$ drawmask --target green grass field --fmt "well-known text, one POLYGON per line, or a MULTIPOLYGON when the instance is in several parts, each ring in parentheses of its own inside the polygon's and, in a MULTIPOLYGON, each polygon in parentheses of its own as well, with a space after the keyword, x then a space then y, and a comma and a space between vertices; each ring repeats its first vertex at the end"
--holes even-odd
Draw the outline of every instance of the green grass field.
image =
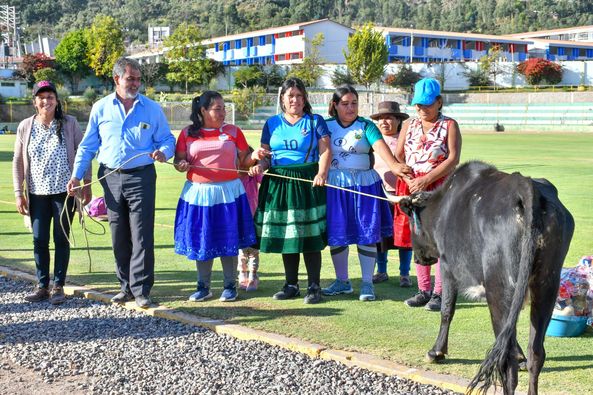
MULTIPOLYGON (((448 360, 444 364, 432 365, 424 362, 424 355, 436 340, 440 316, 421 309, 408 309, 402 302, 415 292, 415 288, 404 290, 397 286, 397 254, 392 251, 388 268, 391 280, 376 287, 377 302, 359 303, 357 293, 360 280, 360 271, 355 252, 352 248, 350 273, 356 292, 348 297, 326 297, 320 305, 304 305, 301 299, 283 302, 273 301, 271 295, 281 287, 284 281, 282 264, 279 255, 262 254, 260 270, 262 281, 260 289, 254 293, 240 293, 240 299, 232 303, 222 303, 217 300, 222 288, 221 266, 216 261, 213 279, 214 299, 202 304, 188 302, 187 297, 194 291, 196 279, 195 263, 173 253, 173 226, 175 207, 185 177, 167 165, 157 165, 158 175, 156 224, 156 282, 152 295, 158 303, 203 316, 226 319, 230 322, 312 341, 335 348, 370 353, 407 365, 472 378, 493 340, 487 305, 460 300, 451 330, 448 360)), ((593 134, 561 133, 505 133, 466 133, 463 138, 462 161, 477 159, 491 163, 508 172, 518 171, 527 176, 547 178, 557 186, 561 199, 575 217, 577 228, 564 266, 574 266, 581 256, 593 253, 592 231, 593 227, 593 134)), ((547 360, 540 379, 540 393, 589 393, 593 387, 593 332, 589 332, 578 338, 546 338, 547 360)), ((11 174, 12 148, 15 136, 0 136, 0 209, 1 229, 0 264, 33 272, 31 236, 23 225, 22 217, 15 210, 11 174)), ((76 245, 72 252, 68 280, 113 293, 117 288, 109 232, 104 235, 89 235, 93 273, 88 273, 89 263, 80 226, 74 226, 76 245)), ((335 274, 327 249, 323 254, 322 286, 329 284, 335 274)), ((528 314, 524 311, 517 326, 520 343, 526 348, 528 333, 528 314)), ((526 390, 527 373, 521 372, 519 390, 526 390)), ((257 147, 259 133, 247 133, 249 141, 257 147)), ((90 230, 97 232, 102 228, 87 221, 90 230)), ((305 284, 306 274, 301 264, 301 285, 305 284)), ((102 195, 100 187, 94 186, 95 195, 102 195)))

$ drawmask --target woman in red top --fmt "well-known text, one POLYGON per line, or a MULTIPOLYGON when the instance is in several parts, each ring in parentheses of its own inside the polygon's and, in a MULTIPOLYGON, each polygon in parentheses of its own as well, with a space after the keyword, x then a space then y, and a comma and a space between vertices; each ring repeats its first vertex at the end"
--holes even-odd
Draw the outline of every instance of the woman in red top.
MULTIPOLYGON (((461 137, 458 124, 454 119, 445 116, 441 113, 443 102, 440 92, 440 85, 435 79, 425 78, 416 83, 412 104, 416 109, 418 117, 405 122, 396 149, 396 157, 400 162, 405 163, 413 169, 412 177, 398 180, 397 189, 397 195, 407 195, 411 193, 436 189, 455 168, 459 162, 461 147, 461 137)), ((441 292, 440 263, 436 262, 434 291, 431 291, 431 280, 430 276, 431 266, 424 266, 416 263, 416 269, 419 292, 404 302, 411 307, 424 307, 429 311, 440 311, 441 303, 441 292)), ((410 228, 407 216, 396 205, 394 223, 394 244, 400 246, 411 246, 410 228)))
POLYGON ((245 168, 255 164, 256 160, 251 158, 246 140, 241 130, 236 126, 224 123, 226 113, 223 98, 218 92, 206 91, 200 96, 193 99, 191 119, 193 123, 181 131, 176 145, 175 162, 176 168, 182 172, 187 171, 187 180, 181 193, 176 213, 175 226, 175 252, 195 260, 198 273, 198 284, 197 291, 189 297, 190 301, 203 301, 211 297, 210 282, 214 257, 221 257, 224 279, 224 289, 220 301, 231 301, 236 299, 237 256, 239 249, 251 246, 256 242, 254 225, 251 211, 245 191, 236 171, 238 162, 245 168))

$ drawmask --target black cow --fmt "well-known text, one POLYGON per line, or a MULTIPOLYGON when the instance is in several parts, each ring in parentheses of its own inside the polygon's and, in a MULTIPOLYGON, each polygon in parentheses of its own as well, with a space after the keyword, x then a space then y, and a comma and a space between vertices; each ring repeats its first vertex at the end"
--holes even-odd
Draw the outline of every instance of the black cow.
POLYGON ((528 291, 531 302, 530 329, 527 364, 529 375, 529 394, 537 394, 539 375, 545 360, 544 337, 552 314, 559 285, 560 272, 574 231, 574 219, 558 198, 556 189, 548 180, 527 178, 518 173, 508 174, 482 162, 469 162, 459 167, 437 191, 414 194, 401 200, 400 207, 410 218, 415 257, 421 264, 430 265, 440 259, 443 286, 440 330, 434 346, 426 355, 429 360, 435 362, 443 360, 448 352, 448 335, 458 293, 482 285, 489 308, 496 341, 468 388, 470 393, 480 384, 479 392, 484 392, 500 380, 505 394, 512 394, 517 386, 519 362, 525 358, 516 338, 516 323, 528 291))

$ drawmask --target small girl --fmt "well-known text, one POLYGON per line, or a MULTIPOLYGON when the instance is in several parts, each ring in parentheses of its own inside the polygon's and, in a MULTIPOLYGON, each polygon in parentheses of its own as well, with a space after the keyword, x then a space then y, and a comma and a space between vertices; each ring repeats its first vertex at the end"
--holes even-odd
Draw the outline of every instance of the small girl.
MULTIPOLYGON (((257 271, 259 267, 259 249, 251 246, 239 250, 238 261, 239 281, 239 288, 248 291, 256 291, 259 283, 259 279, 257 275, 257 271)), ((254 215, 258 204, 258 186, 261 182, 262 178, 262 174, 254 175, 242 172, 240 176, 240 179, 245 189, 252 215, 254 215)), ((255 150, 249 145, 249 152, 251 153, 255 150)))
MULTIPOLYGON (((394 245, 393 237, 389 237, 383 239, 378 245, 377 258, 376 256, 377 271, 373 277, 373 283, 380 283, 388 280, 387 266, 388 250, 396 248, 399 250, 400 272, 400 287, 406 288, 411 286, 409 275, 412 253, 412 249, 408 246, 404 246, 394 245)), ((389 101, 379 102, 377 113, 370 116, 373 120, 377 121, 379 129, 382 135, 384 140, 394 155, 397 146, 397 142, 402 126, 402 122, 408 118, 408 114, 400 112, 400 108, 397 102, 389 101)), ((391 172, 389 168, 379 156, 375 155, 375 163, 374 168, 382 179, 386 193, 395 194, 397 177, 391 172)), ((391 206, 392 212, 395 207, 391 206)))

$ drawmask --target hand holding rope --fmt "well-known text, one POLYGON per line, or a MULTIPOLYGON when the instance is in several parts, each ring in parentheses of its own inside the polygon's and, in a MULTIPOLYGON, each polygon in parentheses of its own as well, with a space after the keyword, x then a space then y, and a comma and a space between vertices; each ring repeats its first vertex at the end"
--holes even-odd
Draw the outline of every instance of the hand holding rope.
MULTIPOLYGON (((110 175, 121 170, 128 163, 139 157, 147 155, 158 162, 167 164, 173 166, 180 172, 185 172, 192 168, 245 173, 251 176, 262 174, 266 176, 288 179, 315 184, 314 180, 286 176, 267 172, 270 169, 263 169, 262 162, 265 164, 268 159, 270 152, 262 148, 260 148, 252 153, 251 160, 259 160, 259 163, 247 170, 232 168, 213 168, 205 166, 193 165, 189 164, 186 160, 181 160, 176 163, 167 162, 165 155, 161 151, 157 150, 151 153, 140 153, 128 159, 117 168, 106 173, 101 177, 85 185, 80 185, 80 180, 73 178, 68 182, 67 189, 68 194, 76 199, 76 205, 85 238, 87 250, 87 254, 89 258, 89 272, 92 272, 92 264, 87 233, 98 235, 105 234, 105 230, 102 224, 89 216, 93 221, 101 226, 104 232, 100 233, 94 233, 88 230, 85 221, 85 217, 86 208, 80 195, 80 190, 98 182, 110 175)), ((388 193, 383 189, 386 197, 369 194, 326 183, 323 186, 386 201, 396 204, 407 196, 394 196, 388 193)), ((60 220, 63 233, 73 247, 75 243, 73 233, 71 241, 60 220)), ((72 219, 68 214, 66 209, 67 205, 65 202, 60 218, 66 213, 69 223, 72 224, 72 219)))

